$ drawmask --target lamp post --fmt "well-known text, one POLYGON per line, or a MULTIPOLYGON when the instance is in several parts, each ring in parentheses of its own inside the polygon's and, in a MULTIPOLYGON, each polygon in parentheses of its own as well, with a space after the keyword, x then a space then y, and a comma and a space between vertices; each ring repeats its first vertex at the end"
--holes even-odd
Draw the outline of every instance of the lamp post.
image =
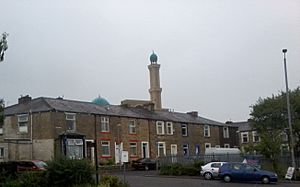
POLYGON ((284 55, 284 67, 285 75, 286 91, 287 106, 288 116, 288 123, 290 135, 290 141, 291 151, 292 167, 296 168, 294 153, 294 144, 293 131, 291 121, 290 103, 289 96, 288 79, 287 74, 286 57, 287 49, 283 49, 282 51, 284 55))

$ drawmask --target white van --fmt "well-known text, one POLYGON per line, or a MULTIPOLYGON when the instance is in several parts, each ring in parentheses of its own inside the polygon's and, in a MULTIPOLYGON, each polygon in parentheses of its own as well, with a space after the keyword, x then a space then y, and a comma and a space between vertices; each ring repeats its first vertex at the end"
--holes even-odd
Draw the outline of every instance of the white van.
POLYGON ((204 158, 205 156, 204 160, 207 164, 207 162, 218 161, 228 162, 229 161, 233 162, 237 162, 241 159, 240 155, 241 151, 237 148, 206 148, 204 158))

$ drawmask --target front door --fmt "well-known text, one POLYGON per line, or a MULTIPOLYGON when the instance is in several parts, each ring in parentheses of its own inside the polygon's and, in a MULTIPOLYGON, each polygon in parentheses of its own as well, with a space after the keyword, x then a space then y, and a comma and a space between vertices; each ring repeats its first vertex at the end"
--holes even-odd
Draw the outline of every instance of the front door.
POLYGON ((121 155, 121 154, 123 150, 123 143, 122 142, 119 144, 118 145, 115 141, 115 162, 116 164, 120 163, 121 155))
POLYGON ((172 163, 178 162, 177 161, 177 144, 171 144, 171 149, 172 163))
POLYGON ((86 152, 86 159, 87 157, 90 161, 91 160, 92 163, 95 164, 95 150, 94 152, 95 148, 95 145, 93 140, 86 140, 86 149, 85 154, 86 152))
POLYGON ((149 143, 147 142, 141 142, 142 152, 142 156, 141 154, 142 158, 149 158, 150 157, 149 154, 149 143))

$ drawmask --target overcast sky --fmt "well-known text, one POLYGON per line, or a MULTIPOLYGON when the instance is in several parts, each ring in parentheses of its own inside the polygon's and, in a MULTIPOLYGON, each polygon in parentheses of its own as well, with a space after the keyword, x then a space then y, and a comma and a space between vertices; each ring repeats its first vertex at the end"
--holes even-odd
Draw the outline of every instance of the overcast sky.
POLYGON ((0 0, 1 7, 0 26, 0 33, 9 32, 8 45, 4 62, 0 63, 0 98, 4 98, 7 105, 16 104, 20 95, 29 95, 34 98, 43 96, 55 98, 62 95, 66 99, 90 101, 100 95, 105 98, 112 104, 118 104, 125 99, 149 99, 149 74, 147 66, 153 49, 157 55, 161 65, 160 72, 162 92, 162 103, 164 108, 170 108, 180 112, 198 111, 200 116, 223 122, 228 120, 240 121, 249 119, 250 107, 260 97, 264 98, 285 89, 282 48, 288 48, 287 59, 290 90, 300 86, 300 0, 294 0, 47 0, 0 0))

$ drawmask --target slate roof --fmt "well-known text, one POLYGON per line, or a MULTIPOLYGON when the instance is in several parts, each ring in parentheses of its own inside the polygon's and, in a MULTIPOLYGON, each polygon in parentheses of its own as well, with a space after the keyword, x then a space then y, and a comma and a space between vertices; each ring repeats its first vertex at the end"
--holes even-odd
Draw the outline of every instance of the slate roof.
POLYGON ((245 121, 241 122, 234 122, 229 124, 232 126, 238 127, 238 131, 242 132, 247 131, 252 131, 253 129, 251 123, 248 121, 245 121))
POLYGON ((37 112, 56 111, 64 112, 85 113, 101 115, 115 116, 130 117, 136 118, 157 120, 187 123, 204 124, 222 126, 225 124, 220 122, 219 122, 208 119, 201 117, 195 117, 189 114, 176 112, 162 111, 150 111, 146 109, 138 107, 134 108, 117 105, 101 106, 91 102, 76 101, 74 100, 58 99, 42 97, 38 97, 40 98, 33 99, 25 104, 18 104, 10 106, 5 108, 4 113, 5 116, 33 112, 33 113, 37 112))

